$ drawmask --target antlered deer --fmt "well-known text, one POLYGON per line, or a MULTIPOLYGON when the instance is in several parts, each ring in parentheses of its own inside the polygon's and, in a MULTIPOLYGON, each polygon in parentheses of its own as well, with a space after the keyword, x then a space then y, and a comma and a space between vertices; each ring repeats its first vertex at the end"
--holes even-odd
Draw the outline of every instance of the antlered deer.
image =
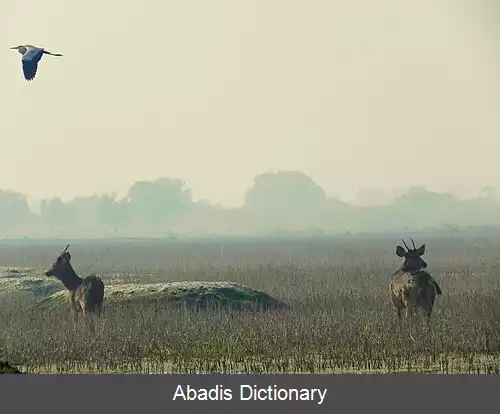
POLYGON ((427 264, 421 257, 425 252, 425 243, 417 249, 413 240, 411 240, 414 249, 410 249, 403 240, 403 243, 406 249, 398 245, 396 249, 396 254, 400 257, 404 258, 404 262, 398 270, 393 273, 394 278, 390 282, 389 290, 391 299, 396 309, 398 318, 401 319, 402 310, 406 308, 406 317, 417 314, 419 310, 423 311, 427 319, 427 323, 430 328, 430 319, 435 301, 437 295, 441 295, 442 291, 439 285, 426 270, 427 264))

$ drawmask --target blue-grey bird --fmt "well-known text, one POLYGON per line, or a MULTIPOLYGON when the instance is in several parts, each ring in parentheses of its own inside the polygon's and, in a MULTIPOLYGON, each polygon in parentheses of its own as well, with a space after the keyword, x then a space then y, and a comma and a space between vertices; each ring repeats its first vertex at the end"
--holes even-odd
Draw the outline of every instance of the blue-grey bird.
POLYGON ((42 48, 40 48, 30 45, 21 45, 16 47, 12 47, 11 49, 16 49, 22 56, 22 64, 24 76, 27 81, 30 81, 34 79, 37 73, 38 63, 44 54, 55 56, 62 56, 62 54, 57 54, 49 52, 42 48))

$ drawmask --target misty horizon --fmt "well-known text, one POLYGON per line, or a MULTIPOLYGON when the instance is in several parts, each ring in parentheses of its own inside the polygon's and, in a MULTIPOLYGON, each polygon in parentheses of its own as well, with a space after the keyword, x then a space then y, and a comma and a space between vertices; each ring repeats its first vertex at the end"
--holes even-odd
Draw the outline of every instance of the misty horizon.
POLYGON ((279 171, 259 174, 245 191, 244 203, 238 207, 224 207, 204 199, 195 199, 188 183, 180 179, 163 177, 151 181, 145 180, 136 181, 129 188, 125 196, 118 197, 116 193, 101 193, 78 197, 65 201, 58 197, 43 198, 37 208, 33 208, 25 194, 0 189, 0 237, 75 238, 98 237, 199 236, 216 235, 237 236, 299 233, 322 234, 424 231, 454 231, 487 226, 500 226, 500 193, 493 187, 484 187, 476 197, 460 199, 450 194, 431 191, 422 186, 412 186, 389 199, 383 199, 383 193, 372 190, 366 193, 361 203, 350 203, 329 194, 309 176, 299 171, 279 171))
MULTIPOLYGON (((327 198, 339 200, 349 204, 368 207, 373 206, 380 206, 389 204, 396 198, 401 196, 413 188, 422 188, 427 191, 442 194, 447 194, 451 195, 459 200, 466 200, 485 196, 490 199, 500 201, 500 186, 496 187, 487 184, 479 185, 462 186, 458 185, 441 188, 437 187, 421 185, 409 185, 405 188, 395 188, 389 189, 370 187, 363 187, 352 192, 353 196, 349 197, 343 196, 334 192, 328 192, 320 184, 315 181, 313 177, 308 177, 324 190, 327 198)), ((192 198, 194 202, 207 202, 212 205, 218 206, 225 209, 240 208, 245 204, 244 193, 241 200, 235 204, 225 204, 211 197, 206 198, 196 197, 196 194, 186 181, 182 180, 182 177, 164 177, 160 176, 149 180, 144 180, 138 179, 132 182, 125 192, 112 191, 106 192, 99 192, 84 194, 78 194, 72 197, 64 197, 58 194, 49 195, 38 198, 14 188, 0 188, 0 192, 9 192, 21 194, 27 198, 31 211, 36 212, 39 210, 40 204, 43 200, 52 199, 59 199, 66 202, 102 195, 108 195, 117 200, 122 200, 127 198, 128 189, 136 182, 155 181, 163 179, 178 179, 183 181, 192 192, 192 198)), ((304 173, 299 171, 275 170, 277 171, 266 171, 256 175, 254 179, 263 174, 274 174, 282 172, 304 173)), ((254 183, 253 179, 245 190, 246 192, 254 183)))

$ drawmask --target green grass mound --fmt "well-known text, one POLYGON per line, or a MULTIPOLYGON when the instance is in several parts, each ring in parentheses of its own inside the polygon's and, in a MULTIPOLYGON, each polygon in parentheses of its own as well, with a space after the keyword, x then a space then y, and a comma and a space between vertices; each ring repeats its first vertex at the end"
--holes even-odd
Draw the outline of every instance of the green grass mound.
POLYGON ((31 294, 36 297, 45 297, 63 289, 62 283, 52 278, 48 278, 44 276, 42 271, 27 267, 0 267, 0 294, 6 294, 18 292, 23 292, 31 294))
POLYGON ((42 272, 34 269, 30 267, 16 267, 18 266, 10 267, 0 266, 0 278, 18 277, 22 277, 27 276, 38 274, 42 274, 42 272))
POLYGON ((20 278, 14 278, 10 279, 0 278, 0 293, 7 293, 24 292, 29 293, 36 297, 45 297, 63 289, 64 288, 59 281, 47 280, 34 277, 22 277, 20 278))
POLYGON ((0 361, 0 374, 19 374, 23 373, 13 366, 11 366, 8 362, 4 361, 0 361))
MULTIPOLYGON (((216 307, 220 307, 244 310, 261 309, 282 309, 287 307, 284 303, 260 291, 231 282, 212 282, 191 281, 187 282, 178 282, 147 284, 121 284, 105 286, 105 299, 104 308, 121 305, 140 304, 152 304, 162 306, 168 306, 172 305, 185 306, 199 310, 216 307)), ((40 301, 36 307, 49 309, 64 306, 69 307, 68 293, 64 291, 59 291, 40 301)))

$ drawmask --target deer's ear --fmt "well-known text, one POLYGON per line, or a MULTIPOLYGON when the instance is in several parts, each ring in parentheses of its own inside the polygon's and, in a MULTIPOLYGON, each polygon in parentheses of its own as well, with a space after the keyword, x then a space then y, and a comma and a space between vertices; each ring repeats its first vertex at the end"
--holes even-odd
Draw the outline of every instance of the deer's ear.
POLYGON ((70 253, 69 252, 65 252, 62 256, 63 261, 68 262, 70 261, 71 257, 70 253))
POLYGON ((403 247, 398 245, 396 248, 396 254, 400 257, 406 257, 406 253, 407 254, 404 248, 403 247))
POLYGON ((421 245, 416 251, 416 253, 420 256, 422 256, 425 252, 425 244, 421 245))

